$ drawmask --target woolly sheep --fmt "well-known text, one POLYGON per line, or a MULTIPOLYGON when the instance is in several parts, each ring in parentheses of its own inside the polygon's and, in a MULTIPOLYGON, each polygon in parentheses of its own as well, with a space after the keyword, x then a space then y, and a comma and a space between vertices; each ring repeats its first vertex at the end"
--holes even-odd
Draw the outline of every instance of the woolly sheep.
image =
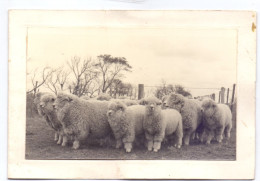
POLYGON ((64 129, 64 133, 68 136, 73 139, 73 148, 77 150, 80 146, 80 141, 87 140, 85 139, 89 137, 98 138, 103 138, 109 135, 111 131, 106 115, 108 107, 108 101, 89 101, 81 99, 74 95, 61 92, 59 92, 53 105, 57 110, 57 115, 58 119, 62 124, 64 129))
POLYGON ((109 123, 110 125, 116 140, 116 148, 120 148, 123 142, 126 152, 131 152, 133 146, 132 146, 136 136, 142 134, 143 132, 143 123, 145 111, 145 107, 141 105, 135 105, 128 107, 122 102, 120 101, 114 101, 109 104, 109 105, 107 114, 109 123))
POLYGON ((40 116, 44 116, 44 112, 43 114, 41 107, 40 106, 40 101, 41 97, 45 94, 51 94, 47 92, 39 92, 35 94, 35 96, 34 101, 33 101, 37 109, 37 111, 40 116))
POLYGON ((176 110, 180 113, 182 117, 183 129, 183 141, 185 145, 189 145, 190 139, 191 136, 194 135, 195 132, 198 127, 200 127, 201 121, 202 123, 202 118, 201 107, 195 100, 189 99, 179 94, 171 93, 168 97, 166 101, 166 107, 171 108, 176 110))
POLYGON ((108 101, 113 98, 109 95, 105 93, 101 93, 101 94, 97 96, 97 100, 104 101, 108 101))
POLYGON ((204 126, 206 135, 207 137, 206 144, 210 144, 211 141, 214 136, 214 132, 215 133, 215 137, 218 143, 222 142, 223 137, 223 133, 225 133, 226 138, 229 139, 230 137, 230 132, 232 128, 232 115, 230 109, 227 105, 223 104, 218 104, 214 101, 211 99, 206 99, 202 102, 203 122, 204 126))
POLYGON ((180 148, 182 144, 183 132, 182 123, 182 119, 180 114, 178 111, 171 109, 162 110, 160 104, 161 106, 161 101, 155 97, 150 97, 144 99, 139 103, 145 105, 145 113, 144 122, 143 124, 145 132, 145 136, 148 142, 147 149, 152 152, 152 148, 156 153, 159 149, 160 151, 161 143, 165 136, 170 136, 174 134, 175 134, 177 138, 177 143, 174 145, 178 148, 180 148))
MULTIPOLYGON (((43 117, 48 125, 52 128, 53 128, 53 126, 50 120, 46 114, 44 113, 42 108, 40 104, 41 100, 41 98, 45 95, 51 95, 51 93, 45 92, 40 92, 36 93, 34 100, 34 103, 37 109, 38 114, 43 117)), ((59 135, 56 133, 55 132, 54 141, 58 141, 59 135)))
POLYGON ((125 99, 111 99, 111 101, 116 101, 123 102, 126 106, 139 105, 139 102, 137 100, 125 99))
POLYGON ((62 126, 61 122, 58 121, 56 113, 53 107, 53 104, 56 98, 56 96, 52 94, 45 94, 41 97, 40 102, 40 106, 45 116, 44 116, 46 120, 49 124, 51 127, 51 128, 55 130, 55 136, 54 140, 57 141, 57 144, 62 144, 62 146, 66 146, 67 144, 67 137, 64 135, 62 126))
POLYGON ((167 107, 166 106, 166 102, 169 96, 167 95, 166 95, 162 97, 162 109, 166 109, 167 107))

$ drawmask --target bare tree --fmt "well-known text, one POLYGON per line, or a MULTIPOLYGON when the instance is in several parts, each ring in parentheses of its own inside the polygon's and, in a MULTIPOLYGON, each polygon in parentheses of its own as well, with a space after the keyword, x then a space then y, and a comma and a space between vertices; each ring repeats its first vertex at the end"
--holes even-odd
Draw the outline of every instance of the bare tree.
POLYGON ((44 67, 42 71, 38 71, 38 69, 35 69, 31 78, 31 82, 33 87, 31 90, 27 91, 27 94, 31 93, 32 91, 35 96, 36 93, 43 84, 44 86, 44 84, 47 80, 52 74, 53 72, 51 68, 49 67, 44 67), (41 74, 39 79, 38 75, 41 74))
POLYGON ((76 95, 81 96, 87 93, 88 93, 88 89, 92 81, 96 80, 98 76, 98 73, 93 66, 93 63, 90 57, 87 61, 85 58, 82 62, 80 57, 74 56, 71 60, 71 61, 67 63, 72 72, 74 79, 75 79, 69 87, 69 88, 71 92, 72 93, 76 95))
POLYGON ((95 65, 95 66, 101 73, 102 79, 102 83, 101 90, 104 94, 112 84, 114 79, 119 79, 123 76, 122 72, 126 71, 130 71, 132 67, 130 66, 124 57, 113 57, 110 55, 101 55, 96 58, 98 58, 97 62, 98 61, 95 65))

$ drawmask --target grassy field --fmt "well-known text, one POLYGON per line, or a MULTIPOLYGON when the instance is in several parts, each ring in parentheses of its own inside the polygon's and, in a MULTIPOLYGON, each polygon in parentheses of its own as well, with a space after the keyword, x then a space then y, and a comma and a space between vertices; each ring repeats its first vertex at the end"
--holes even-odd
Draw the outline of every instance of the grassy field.
POLYGON ((231 138, 228 143, 224 143, 218 144, 213 141, 211 145, 207 145, 201 144, 195 140, 191 142, 190 146, 183 146, 181 149, 169 148, 165 143, 162 147, 160 151, 156 153, 147 151, 145 147, 141 145, 135 147, 131 153, 127 153, 122 149, 114 149, 114 141, 109 141, 101 146, 99 141, 95 141, 89 140, 89 142, 85 144, 78 150, 73 150, 70 145, 66 147, 62 147, 54 142, 54 131, 49 127, 47 125, 44 120, 38 117, 33 118, 27 118, 26 131, 26 159, 40 160, 51 159, 127 159, 150 160, 148 159, 157 160, 236 160, 236 130, 234 122, 233 124, 234 126, 231 133, 231 138))

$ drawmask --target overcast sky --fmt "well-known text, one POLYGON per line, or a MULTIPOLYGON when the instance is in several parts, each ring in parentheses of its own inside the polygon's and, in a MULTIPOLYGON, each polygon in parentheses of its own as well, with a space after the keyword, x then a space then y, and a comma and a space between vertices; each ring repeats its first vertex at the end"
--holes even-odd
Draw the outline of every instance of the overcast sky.
MULTIPOLYGON (((142 82, 146 86, 151 86, 160 85, 163 79, 168 84, 180 84, 189 89, 193 96, 203 95, 218 91, 204 88, 209 88, 232 87, 232 84, 236 82, 236 61, 237 35, 235 30, 227 29, 207 29, 199 28, 195 29, 161 28, 104 28, 29 28, 28 33, 28 55, 27 72, 30 73, 36 68, 45 66, 56 67, 63 65, 74 56, 79 56, 83 58, 90 58, 94 59, 101 54, 110 54, 114 57, 125 57, 129 63, 133 68, 131 73, 126 74, 124 81, 136 85, 142 82)), ((31 84, 28 80, 28 88, 31 84)))

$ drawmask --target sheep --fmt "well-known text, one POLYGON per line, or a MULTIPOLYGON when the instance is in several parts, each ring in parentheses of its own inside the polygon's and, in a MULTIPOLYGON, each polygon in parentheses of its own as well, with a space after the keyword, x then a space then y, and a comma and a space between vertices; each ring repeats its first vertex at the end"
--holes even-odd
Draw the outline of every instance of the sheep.
POLYGON ((74 95, 65 93, 63 92, 59 92, 55 101, 53 105, 57 112, 57 116, 58 120, 62 123, 64 129, 64 133, 73 140, 73 144, 72 148, 77 150, 80 146, 80 142, 87 139, 89 137, 97 138, 99 139, 108 136, 111 131, 106 115, 108 107, 108 101, 89 101, 81 99, 74 95))
POLYGON ((177 138, 177 142, 174 146, 178 148, 182 146, 183 131, 182 124, 182 118, 179 112, 175 110, 171 109, 168 109, 162 110, 160 104, 161 106, 161 101, 155 97, 148 97, 139 102, 141 103, 139 104, 145 105, 145 112, 144 121, 143 125, 145 133, 145 136, 148 142, 147 145, 148 151, 152 151, 157 152, 161 147, 161 143, 165 137, 166 136, 170 136, 174 134, 175 134, 177 138))
POLYGON ((169 96, 167 95, 165 95, 163 96, 161 102, 162 100, 162 109, 166 109, 167 108, 166 105, 166 100, 167 100, 169 96))
POLYGON ((55 136, 54 140, 57 141, 57 144, 62 144, 62 146, 66 146, 68 141, 66 136, 64 135, 62 126, 61 122, 58 121, 56 113, 53 107, 53 104, 56 98, 56 96, 52 94, 45 94, 41 97, 40 101, 40 105, 41 109, 45 116, 44 115, 45 120, 49 123, 50 127, 55 130, 55 136))
MULTIPOLYGON (((44 111, 42 107, 41 106, 41 98, 45 96, 52 95, 51 93, 47 92, 40 92, 36 93, 34 101, 34 103, 37 109, 38 114, 45 119, 46 123, 52 128, 53 128, 53 125, 52 120, 50 120, 46 113, 44 111)), ((56 142, 60 144, 59 139, 59 134, 56 132, 55 131, 54 141, 58 141, 59 142, 56 142)))
POLYGON ((95 99, 102 101, 108 101, 113 98, 109 95, 105 93, 100 93, 102 94, 98 95, 99 96, 95 99))
POLYGON ((108 121, 115 137, 116 141, 116 148, 120 148, 123 142, 126 152, 131 152, 135 138, 138 134, 139 135, 143 133, 143 123, 145 111, 145 107, 141 105, 135 105, 128 107, 127 106, 127 105, 120 101, 113 101, 109 104, 108 109, 107 115, 108 117, 108 121))
POLYGON ((45 94, 51 94, 47 92, 39 92, 35 94, 35 96, 34 101, 33 101, 36 107, 37 111, 40 116, 44 116, 44 112, 43 114, 41 107, 40 106, 40 101, 41 97, 45 94))
POLYGON ((230 108, 227 105, 223 104, 217 104, 214 100, 210 99, 204 99, 202 103, 203 123, 205 129, 206 137, 206 144, 210 144, 215 132, 215 136, 217 143, 221 143, 223 139, 223 133, 225 133, 225 138, 226 136, 227 140, 230 138, 230 134, 232 127, 232 116, 230 108))
POLYGON ((197 128, 201 129, 200 124, 201 126, 202 118, 201 107, 195 100, 189 99, 180 94, 170 93, 166 101, 166 107, 177 110, 181 115, 182 116, 183 130, 183 139, 184 145, 189 145, 190 141, 190 137, 194 134, 197 128))
POLYGON ((139 105, 139 102, 137 100, 125 99, 111 99, 111 101, 118 101, 123 102, 126 106, 139 105))

